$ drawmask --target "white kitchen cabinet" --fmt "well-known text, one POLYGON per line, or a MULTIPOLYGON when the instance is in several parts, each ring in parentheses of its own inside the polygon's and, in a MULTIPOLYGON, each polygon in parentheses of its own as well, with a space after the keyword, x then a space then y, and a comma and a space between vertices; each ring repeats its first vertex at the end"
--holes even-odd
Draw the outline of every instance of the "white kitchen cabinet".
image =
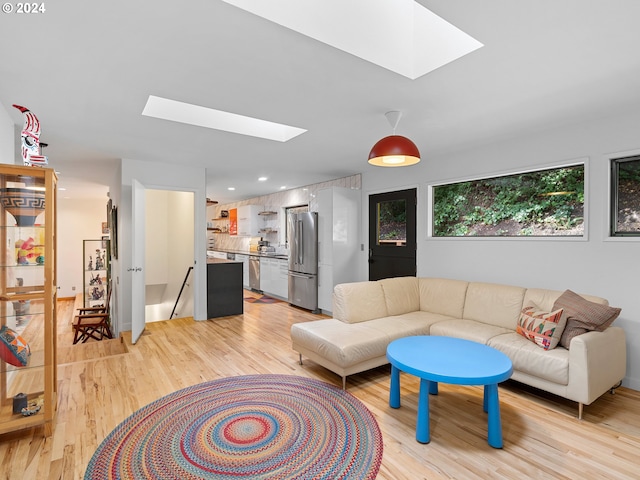
POLYGON ((288 260, 284 259, 278 259, 277 262, 278 268, 277 272, 277 276, 275 282, 274 294, 284 299, 288 299, 288 260))
POLYGON ((258 213, 262 211, 262 207, 258 205, 245 205, 237 207, 237 236, 261 236, 260 230, 264 222, 260 217, 258 213))
POLYGON ((332 312, 332 294, 334 286, 338 284, 365 280, 359 277, 358 259, 361 254, 361 221, 360 217, 361 191, 337 187, 327 189, 319 190, 317 195, 318 205, 318 251, 319 255, 318 264, 319 268, 318 281, 318 307, 325 312, 332 312))
POLYGON ((243 269, 243 288, 247 289, 251 288, 249 286, 249 256, 244 254, 236 254, 236 261, 242 262, 243 266, 242 271, 243 269))
POLYGON ((285 299, 288 299, 288 264, 287 260, 264 257, 260 259, 260 288, 265 294, 285 299))
POLYGON ((268 258, 260 258, 260 289, 264 294, 269 294, 273 291, 273 286, 272 259, 268 258))

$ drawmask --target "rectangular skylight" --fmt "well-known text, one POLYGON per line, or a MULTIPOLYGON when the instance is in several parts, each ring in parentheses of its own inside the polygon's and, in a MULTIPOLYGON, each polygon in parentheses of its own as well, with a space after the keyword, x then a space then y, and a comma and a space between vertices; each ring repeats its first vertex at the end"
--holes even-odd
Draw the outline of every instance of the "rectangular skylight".
POLYGON ((285 125, 232 113, 178 101, 150 95, 143 110, 142 115, 234 133, 283 142, 287 141, 305 132, 305 129, 285 125))
POLYGON ((222 0, 228 3, 321 42, 412 79, 418 78, 483 46, 483 44, 413 0, 262 0, 222 0))

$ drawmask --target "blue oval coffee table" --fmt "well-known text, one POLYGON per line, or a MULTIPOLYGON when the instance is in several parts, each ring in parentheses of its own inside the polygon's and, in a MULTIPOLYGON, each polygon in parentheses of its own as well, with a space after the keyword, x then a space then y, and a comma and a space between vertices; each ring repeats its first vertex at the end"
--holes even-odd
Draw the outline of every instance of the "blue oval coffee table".
POLYGON ((512 362, 506 355, 491 347, 478 343, 462 339, 440 336, 411 336, 392 341, 387 347, 387 357, 392 365, 389 403, 392 408, 400 408, 400 370, 420 378, 420 384, 416 436, 417 442, 426 443, 430 442, 429 413, 429 394, 438 394, 438 382, 463 385, 484 385, 483 409, 488 415, 488 444, 495 448, 502 448, 503 444, 498 391, 498 384, 510 378, 513 371, 512 362))

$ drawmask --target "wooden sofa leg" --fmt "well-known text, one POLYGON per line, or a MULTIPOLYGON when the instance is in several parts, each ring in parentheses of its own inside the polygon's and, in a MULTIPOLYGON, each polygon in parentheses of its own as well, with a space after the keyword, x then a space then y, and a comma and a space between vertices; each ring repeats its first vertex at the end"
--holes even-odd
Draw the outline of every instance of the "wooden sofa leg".
POLYGON ((582 420, 583 414, 583 403, 579 402, 578 409, 578 419, 581 420, 582 420))

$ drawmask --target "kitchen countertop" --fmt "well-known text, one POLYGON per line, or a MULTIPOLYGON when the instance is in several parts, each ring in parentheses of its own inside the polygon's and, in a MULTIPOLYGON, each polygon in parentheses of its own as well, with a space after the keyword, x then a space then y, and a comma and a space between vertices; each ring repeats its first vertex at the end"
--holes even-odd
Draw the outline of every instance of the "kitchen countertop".
POLYGON ((288 260, 288 256, 286 255, 278 254, 267 252, 252 252, 248 254, 251 255, 262 257, 273 258, 279 259, 288 260))
POLYGON ((237 263, 242 263, 234 260, 222 259, 208 257, 207 260, 207 264, 218 264, 237 263))
POLYGON ((251 252, 247 251, 227 250, 209 250, 212 251, 216 251, 226 253, 238 254, 251 256, 255 256, 267 258, 274 258, 279 259, 288 260, 288 255, 282 254, 277 254, 274 252, 251 252))

